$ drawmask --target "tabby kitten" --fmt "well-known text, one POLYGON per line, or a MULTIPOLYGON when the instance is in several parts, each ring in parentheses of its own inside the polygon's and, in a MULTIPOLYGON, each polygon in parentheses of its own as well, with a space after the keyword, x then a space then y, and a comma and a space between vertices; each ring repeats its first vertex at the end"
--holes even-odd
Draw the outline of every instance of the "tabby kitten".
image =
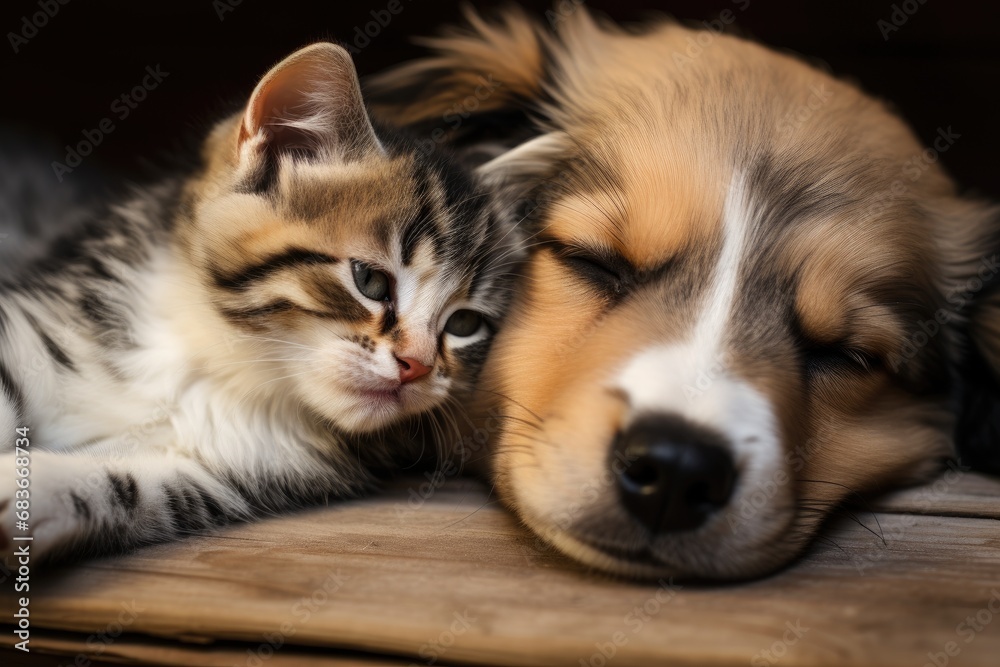
POLYGON ((427 156, 402 139, 375 132, 367 114, 351 57, 339 47, 321 42, 296 52, 271 70, 256 87, 244 112, 218 124, 203 145, 203 168, 192 178, 169 179, 140 192, 56 247, 48 259, 0 287, 0 434, 7 454, 0 457, 0 555, 29 543, 32 555, 62 556, 113 552, 195 530, 359 492, 371 482, 370 463, 390 460, 398 445, 388 432, 406 419, 443 405, 471 385, 505 306, 517 248, 516 234, 500 225, 490 197, 462 169, 440 156, 427 156))

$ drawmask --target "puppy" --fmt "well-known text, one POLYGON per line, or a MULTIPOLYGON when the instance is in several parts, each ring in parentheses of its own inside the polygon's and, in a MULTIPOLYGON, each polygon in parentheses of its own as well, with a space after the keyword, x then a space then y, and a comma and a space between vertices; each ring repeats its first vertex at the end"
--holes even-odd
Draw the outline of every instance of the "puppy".
POLYGON ((960 444, 966 462, 996 471, 1000 353, 1000 218, 997 207, 960 197, 934 156, 957 137, 948 127, 926 148, 884 104, 792 57, 739 38, 692 30, 666 20, 631 32, 599 21, 581 7, 549 28, 513 8, 492 22, 470 13, 467 26, 426 41, 435 53, 370 81, 377 116, 473 156, 499 155, 482 166, 532 236, 532 252, 513 315, 502 331, 483 374, 499 431, 490 444, 497 492, 531 529, 563 552, 596 568, 629 577, 690 576, 729 579, 762 575, 795 558, 836 505, 860 494, 927 479, 960 444))

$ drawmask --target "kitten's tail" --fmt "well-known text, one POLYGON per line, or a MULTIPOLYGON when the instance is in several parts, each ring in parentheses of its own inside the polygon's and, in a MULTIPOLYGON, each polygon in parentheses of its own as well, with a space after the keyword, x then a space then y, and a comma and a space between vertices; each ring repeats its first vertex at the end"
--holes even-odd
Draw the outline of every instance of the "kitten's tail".
POLYGON ((365 81, 366 98, 376 119, 395 126, 408 128, 416 134, 441 137, 449 144, 459 146, 487 141, 502 136, 509 141, 512 128, 528 125, 528 115, 543 96, 547 49, 552 40, 551 33, 545 26, 533 20, 519 7, 511 6, 488 20, 467 5, 463 10, 467 24, 446 28, 438 37, 420 38, 416 42, 432 50, 428 56, 397 66, 365 81))

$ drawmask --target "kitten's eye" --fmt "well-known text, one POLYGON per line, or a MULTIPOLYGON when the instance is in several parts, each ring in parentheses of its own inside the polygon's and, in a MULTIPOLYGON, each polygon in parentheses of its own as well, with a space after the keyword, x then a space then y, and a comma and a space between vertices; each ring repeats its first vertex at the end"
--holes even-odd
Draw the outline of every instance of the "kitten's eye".
POLYGON ((458 337, 468 337, 473 335, 479 331, 484 322, 483 317, 480 313, 470 310, 463 309, 455 312, 450 316, 445 325, 445 332, 458 337))
POLYGON ((387 300, 390 292, 390 280, 387 274, 355 260, 352 260, 352 270, 355 283, 359 291, 368 298, 377 301, 382 301, 387 300))

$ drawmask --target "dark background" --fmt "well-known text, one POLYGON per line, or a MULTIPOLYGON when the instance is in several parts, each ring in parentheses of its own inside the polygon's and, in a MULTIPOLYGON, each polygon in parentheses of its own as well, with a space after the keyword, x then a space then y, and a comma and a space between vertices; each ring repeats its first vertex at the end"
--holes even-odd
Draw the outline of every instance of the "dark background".
MULTIPOLYGON (((112 117, 111 102, 141 81, 147 64, 170 74, 124 121, 113 118, 115 127, 79 170, 110 168, 138 178, 147 164, 200 136, 215 119, 239 105, 265 70, 293 49, 320 38, 353 43, 356 29, 373 20, 370 12, 384 10, 389 0, 325 2, 242 0, 200 0, 196 2, 125 2, 70 0, 14 53, 9 36, 24 31, 22 17, 39 13, 39 1, 54 6, 57 0, 7 1, 1 12, 0 126, 51 138, 52 160, 64 160, 65 144, 76 144, 105 117, 112 117), (238 3, 220 17, 218 7, 238 3)), ((741 32, 777 48, 790 50, 825 63, 836 74, 859 82, 866 90, 893 103, 928 145, 941 126, 962 135, 941 161, 966 189, 1000 199, 1000 134, 995 130, 1000 97, 1000 3, 938 0, 787 2, 756 0, 659 1, 655 0, 594 0, 585 4, 618 20, 637 20, 657 11, 695 22, 715 18, 726 8, 734 12, 741 32), (878 20, 890 20, 894 5, 916 11, 885 40, 878 20)), ((459 1, 401 0, 404 8, 355 58, 362 76, 421 53, 408 38, 434 32, 438 26, 459 18, 459 1)), ((542 14, 551 2, 524 0, 522 4, 542 14)), ((480 2, 476 7, 492 7, 504 3, 480 2)))

